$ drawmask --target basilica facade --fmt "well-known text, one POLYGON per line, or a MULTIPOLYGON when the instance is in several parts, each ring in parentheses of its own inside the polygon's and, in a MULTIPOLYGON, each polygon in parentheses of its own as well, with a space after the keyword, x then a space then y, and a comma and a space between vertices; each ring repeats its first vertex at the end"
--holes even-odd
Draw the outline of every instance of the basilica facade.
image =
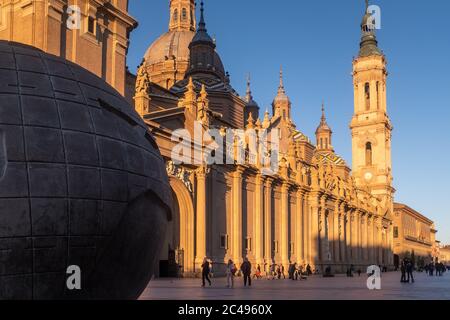
MULTIPOLYGON (((194 0, 170 0, 169 30, 155 41, 149 48, 138 71, 135 99, 136 109, 150 128, 166 161, 174 198, 174 216, 161 258, 160 275, 169 276, 180 272, 187 276, 197 273, 205 256, 212 260, 215 273, 224 273, 226 262, 230 259, 239 265, 246 256, 255 268, 258 264, 265 271, 274 263, 286 267, 292 263, 307 265, 322 272, 329 265, 334 272, 343 272, 352 265, 358 268, 374 264, 388 266, 393 266, 392 239, 393 189, 390 145, 392 126, 387 114, 386 95, 386 58, 378 47, 374 30, 369 25, 370 15, 366 14, 361 25, 362 38, 360 52, 353 62, 354 114, 351 124, 353 151, 353 169, 349 168, 344 160, 335 152, 332 142, 332 131, 327 123, 325 109, 316 132, 316 138, 313 142, 299 130, 293 121, 291 103, 280 71, 278 91, 273 101, 271 114, 267 111, 260 117, 260 110, 252 95, 249 81, 246 96, 240 96, 233 88, 214 41, 208 34, 203 3, 198 25, 196 21, 194 0), (251 154, 245 153, 243 162, 228 164, 191 164, 195 162, 174 163, 172 151, 180 142, 172 138, 175 132, 184 130, 186 136, 194 135, 198 121, 202 132, 212 128, 220 130, 268 130, 277 132, 279 138, 278 171, 266 175, 262 163, 253 161, 251 154)), ((205 141, 195 141, 189 144, 192 154, 209 146, 205 141)), ((233 146, 227 146, 225 153, 233 150, 233 146)))
POLYGON ((352 168, 334 151, 332 131, 326 120, 325 105, 313 141, 294 124, 291 103, 281 70, 277 92, 272 104, 272 110, 262 113, 252 94, 250 80, 246 94, 241 95, 234 90, 224 64, 207 29, 205 8, 201 2, 200 17, 194 0, 169 0, 170 17, 167 31, 149 46, 136 75, 127 72, 126 59, 130 33, 138 23, 128 14, 128 0, 0 0, 0 38, 30 44, 50 53, 67 58, 101 77, 132 102, 152 133, 165 160, 173 195, 173 216, 160 258, 158 276, 192 276, 199 273, 202 260, 206 257, 212 260, 214 274, 224 274, 226 262, 231 258, 238 266, 246 256, 254 266, 267 271, 273 263, 287 267, 291 263, 310 266, 319 271, 331 266, 332 272, 343 272, 352 265, 357 269, 374 264, 393 267, 393 196, 395 192, 392 186, 391 141, 392 124, 389 119, 386 98, 387 77, 386 58, 378 46, 375 33, 370 22, 371 16, 365 13, 361 25, 360 51, 353 62, 354 117, 349 120, 352 137, 352 168), (245 138, 224 146, 224 156, 230 156, 235 160, 227 164, 214 164, 192 161, 177 161, 172 153, 182 142, 189 156, 209 150, 212 141, 183 139, 200 133, 203 138, 210 129, 236 132, 249 131, 259 133, 265 131, 275 132, 279 141, 277 150, 267 150, 277 165, 269 171, 259 157, 261 149, 257 148, 256 155, 249 151, 249 140, 245 138), (65 22, 73 20, 73 8, 78 8, 79 27, 73 29, 65 22), (244 150, 243 154, 235 152, 237 144, 244 150))

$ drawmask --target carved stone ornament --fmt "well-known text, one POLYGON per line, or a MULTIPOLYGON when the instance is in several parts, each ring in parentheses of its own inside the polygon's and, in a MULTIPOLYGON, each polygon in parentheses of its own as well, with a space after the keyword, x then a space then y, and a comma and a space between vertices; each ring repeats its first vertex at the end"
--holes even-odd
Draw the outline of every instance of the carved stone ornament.
POLYGON ((192 170, 189 170, 183 167, 176 165, 171 161, 166 162, 166 167, 167 173, 168 175, 176 178, 183 182, 183 183, 191 194, 193 191, 193 186, 191 180, 192 170))

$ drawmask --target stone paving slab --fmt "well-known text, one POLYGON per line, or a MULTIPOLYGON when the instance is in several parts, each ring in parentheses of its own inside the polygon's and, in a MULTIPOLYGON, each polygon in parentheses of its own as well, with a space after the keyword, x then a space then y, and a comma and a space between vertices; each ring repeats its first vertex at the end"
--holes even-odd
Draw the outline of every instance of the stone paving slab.
POLYGON ((213 283, 212 287, 201 288, 201 279, 159 279, 152 281, 142 295, 140 300, 450 300, 450 274, 440 277, 430 277, 422 273, 415 273, 416 280, 415 284, 400 284, 400 273, 393 272, 382 274, 382 290, 367 290, 366 283, 366 276, 350 278, 340 275, 333 278, 323 278, 319 276, 314 276, 305 281, 279 280, 255 280, 251 288, 244 288, 241 278, 235 278, 235 289, 226 289, 226 278, 220 278, 212 279, 213 283))

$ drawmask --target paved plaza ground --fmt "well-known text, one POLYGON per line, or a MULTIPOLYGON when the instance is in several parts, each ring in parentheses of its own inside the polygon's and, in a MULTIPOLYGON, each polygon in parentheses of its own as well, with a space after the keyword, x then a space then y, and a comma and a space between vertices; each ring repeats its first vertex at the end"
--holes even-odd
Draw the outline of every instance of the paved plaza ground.
POLYGON ((339 275, 334 278, 324 278, 320 276, 313 276, 305 281, 279 280, 269 280, 263 279, 253 281, 253 286, 249 288, 243 288, 242 278, 236 278, 234 290, 226 288, 226 278, 214 278, 212 287, 201 288, 201 279, 158 279, 151 282, 141 297, 142 300, 275 300, 397 300, 450 300, 450 273, 442 277, 430 277, 423 273, 415 273, 416 280, 415 284, 408 284, 400 283, 400 273, 392 272, 382 274, 382 289, 372 291, 367 289, 366 282, 366 276, 348 278, 343 275, 339 275))

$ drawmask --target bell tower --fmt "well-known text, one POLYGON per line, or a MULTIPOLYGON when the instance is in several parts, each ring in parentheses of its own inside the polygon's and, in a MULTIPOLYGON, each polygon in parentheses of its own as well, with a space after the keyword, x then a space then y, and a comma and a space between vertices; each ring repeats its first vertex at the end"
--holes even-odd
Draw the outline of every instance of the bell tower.
POLYGON ((322 107, 322 115, 320 123, 317 129, 316 130, 316 135, 317 149, 321 151, 329 151, 334 152, 332 145, 332 133, 333 133, 331 129, 327 123, 325 113, 325 107, 323 102, 322 107))
POLYGON ((291 121, 291 102, 289 98, 286 93, 285 86, 284 88, 283 74, 283 70, 284 69, 280 68, 279 82, 279 86, 277 94, 272 104, 273 110, 273 115, 276 116, 280 116, 282 120, 282 121, 289 122, 291 121))
POLYGON ((169 31, 195 31, 196 29, 195 4, 195 0, 170 0, 170 14, 169 31))
POLYGON ((392 212, 393 195, 395 191, 392 186, 391 134, 393 128, 387 113, 386 92, 386 82, 388 74, 386 67, 386 58, 378 46, 375 31, 374 19, 369 11, 368 2, 366 0, 366 11, 361 26, 362 35, 359 54, 353 62, 354 108, 354 115, 350 126, 352 134, 352 150, 353 172, 356 181, 357 187, 368 190, 375 196, 380 199, 387 210, 392 212))

